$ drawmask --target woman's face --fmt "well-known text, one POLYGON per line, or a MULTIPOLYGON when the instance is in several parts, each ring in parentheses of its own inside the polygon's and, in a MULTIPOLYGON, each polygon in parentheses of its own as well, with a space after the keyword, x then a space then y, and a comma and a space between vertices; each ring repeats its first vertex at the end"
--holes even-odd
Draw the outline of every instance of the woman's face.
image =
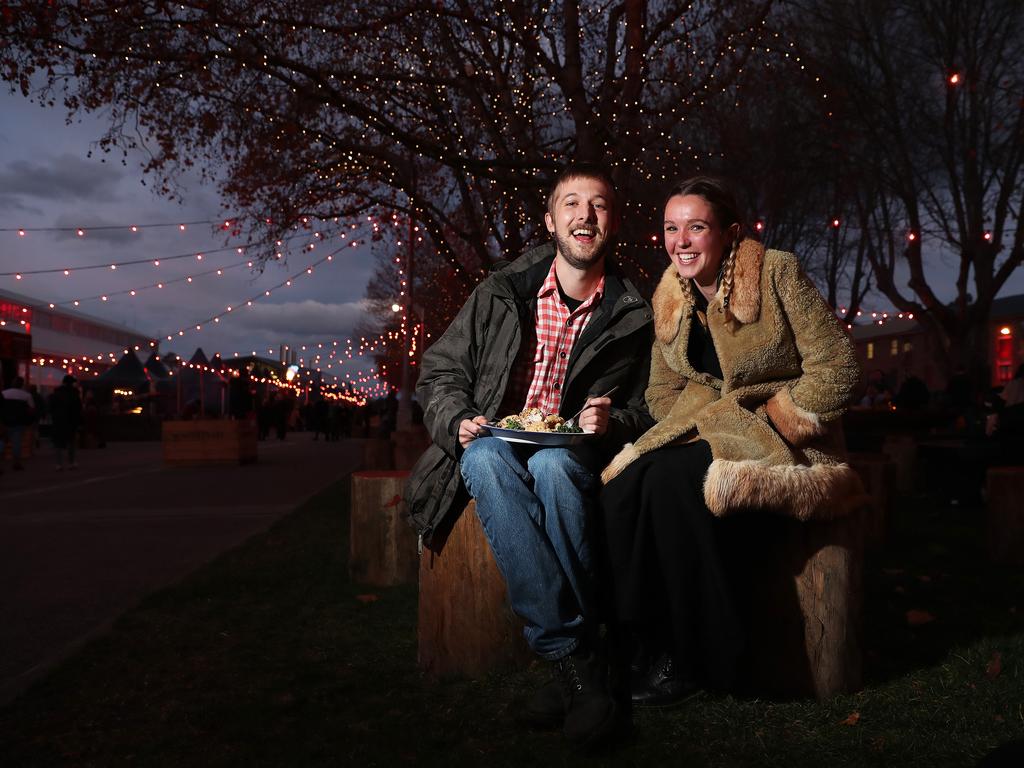
POLYGON ((722 229, 710 204, 700 195, 690 195, 670 197, 666 205, 664 219, 664 237, 666 250, 681 277, 685 279, 693 279, 701 286, 710 286, 716 283, 720 264, 727 248, 731 247, 738 225, 733 225, 727 230, 722 229))

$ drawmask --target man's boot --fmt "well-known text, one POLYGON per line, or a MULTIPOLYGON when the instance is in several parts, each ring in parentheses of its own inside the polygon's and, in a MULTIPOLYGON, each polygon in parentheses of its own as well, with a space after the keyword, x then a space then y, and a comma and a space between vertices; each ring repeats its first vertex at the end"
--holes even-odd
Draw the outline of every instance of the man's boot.
POLYGON ((563 687, 560 679, 555 675, 547 683, 528 695, 517 697, 513 702, 511 708, 512 717, 519 724, 527 727, 539 729, 552 729, 562 727, 565 721, 566 705, 563 696, 563 687))
POLYGON ((607 665, 604 654, 587 645, 554 663, 555 673, 562 684, 562 694, 565 710, 563 732, 568 742, 585 749, 598 745, 613 732, 616 725, 617 707, 608 690, 607 665))

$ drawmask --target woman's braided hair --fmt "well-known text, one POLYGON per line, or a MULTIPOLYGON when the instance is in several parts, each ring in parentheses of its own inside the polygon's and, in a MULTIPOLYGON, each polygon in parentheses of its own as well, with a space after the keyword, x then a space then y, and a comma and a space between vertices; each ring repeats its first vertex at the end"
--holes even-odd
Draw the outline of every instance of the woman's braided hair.
MULTIPOLYGON (((727 183, 719 177, 701 175, 688 178, 674 185, 665 199, 666 206, 670 199, 677 196, 696 195, 702 198, 711 206, 720 228, 724 230, 737 223, 741 224, 740 231, 734 239, 729 253, 724 256, 719 268, 719 280, 727 322, 733 318, 729 308, 730 296, 732 291, 736 256, 742 235, 742 221, 735 197, 727 183)), ((691 281, 679 279, 683 290, 691 299, 693 295, 691 281)))

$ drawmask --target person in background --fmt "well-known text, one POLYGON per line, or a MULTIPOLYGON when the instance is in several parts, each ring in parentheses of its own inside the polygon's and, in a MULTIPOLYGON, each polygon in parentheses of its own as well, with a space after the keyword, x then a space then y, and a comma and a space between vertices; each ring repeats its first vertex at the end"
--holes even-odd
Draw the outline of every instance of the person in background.
MULTIPOLYGON (((35 402, 31 395, 24 387, 24 379, 18 376, 13 379, 11 388, 3 390, 2 412, 1 417, 7 433, 6 440, 11 446, 12 463, 15 470, 23 470, 21 459, 22 455, 23 437, 26 429, 32 424, 35 417, 35 402)), ((4 441, 0 437, 0 464, 5 450, 4 441)))
POLYGON ((1014 378, 1007 382, 999 396, 1003 402, 1005 408, 1007 408, 1024 404, 1024 362, 1016 370, 1014 378))
POLYGON ((898 408, 913 411, 920 411, 928 406, 930 399, 930 394, 926 384, 922 379, 914 375, 910 375, 904 381, 894 401, 898 408))
POLYGON ((2 383, 0 383, 0 475, 3 475, 3 463, 2 459, 6 444, 7 434, 7 430, 2 419, 2 414, 4 407, 4 399, 2 393, 2 383))
POLYGON ((26 388, 33 400, 35 410, 32 418, 33 438, 33 443, 34 447, 39 447, 39 426, 41 421, 46 415, 46 403, 35 384, 31 384, 26 388))
POLYGON ((326 398, 322 397, 314 402, 310 407, 310 427, 314 432, 314 441, 318 440, 320 433, 324 434, 325 442, 331 440, 330 425, 330 404, 326 398))
POLYGON ((56 450, 58 471, 63 470, 65 454, 67 458, 69 469, 78 467, 75 461, 77 432, 81 423, 83 407, 81 398, 77 389, 75 376, 69 375, 64 376, 61 385, 49 397, 49 410, 51 418, 52 439, 56 450))

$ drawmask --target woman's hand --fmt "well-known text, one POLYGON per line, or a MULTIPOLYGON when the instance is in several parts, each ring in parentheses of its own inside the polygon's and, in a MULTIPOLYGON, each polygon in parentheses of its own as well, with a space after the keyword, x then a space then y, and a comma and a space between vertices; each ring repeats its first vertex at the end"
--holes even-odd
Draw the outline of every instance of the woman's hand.
POLYGON ((585 431, 600 435, 606 433, 612 399, 608 397, 588 398, 586 407, 577 421, 578 426, 585 431))
POLYGON ((474 439, 479 437, 484 430, 479 426, 487 423, 487 418, 482 415, 469 419, 465 419, 460 423, 458 435, 459 441, 464 450, 474 439))

